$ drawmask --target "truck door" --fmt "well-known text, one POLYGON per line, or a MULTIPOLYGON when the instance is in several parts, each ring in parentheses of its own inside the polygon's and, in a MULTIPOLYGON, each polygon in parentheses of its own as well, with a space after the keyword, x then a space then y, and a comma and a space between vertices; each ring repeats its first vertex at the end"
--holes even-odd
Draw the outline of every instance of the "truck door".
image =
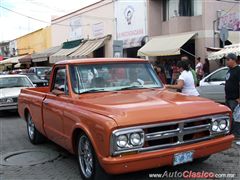
POLYGON ((68 87, 66 74, 66 67, 64 66, 59 66, 54 69, 54 75, 52 80, 53 82, 50 91, 46 96, 45 100, 43 102, 43 116, 44 126, 47 137, 56 143, 60 145, 64 146, 65 138, 63 125, 64 119, 63 121, 64 110, 67 105, 68 99, 68 87))

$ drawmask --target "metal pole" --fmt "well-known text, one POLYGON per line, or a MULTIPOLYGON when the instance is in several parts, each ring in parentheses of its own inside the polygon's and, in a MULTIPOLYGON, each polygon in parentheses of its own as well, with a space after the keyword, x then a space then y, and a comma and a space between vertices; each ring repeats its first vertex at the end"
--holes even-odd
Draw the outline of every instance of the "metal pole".
POLYGON ((197 57, 193 54, 187 51, 182 48, 180 48, 181 50, 194 57, 195 58, 197 57))

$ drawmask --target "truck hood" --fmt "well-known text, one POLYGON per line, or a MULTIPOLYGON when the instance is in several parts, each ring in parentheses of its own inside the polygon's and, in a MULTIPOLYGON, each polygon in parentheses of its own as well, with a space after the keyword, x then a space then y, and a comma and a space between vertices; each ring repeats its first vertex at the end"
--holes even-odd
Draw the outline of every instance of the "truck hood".
POLYGON ((113 118, 120 127, 132 126, 136 125, 149 124, 169 121, 173 121, 177 119, 183 119, 196 117, 213 114, 224 113, 229 112, 228 108, 224 106, 203 98, 190 96, 186 96, 180 93, 176 93, 165 90, 153 90, 142 90, 124 91, 104 93, 86 94, 80 98, 79 98, 82 105, 89 110, 95 112, 102 114, 109 117, 113 118))
POLYGON ((11 88, 4 88, 0 89, 0 98, 14 97, 18 97, 20 93, 21 89, 25 88, 27 87, 15 87, 11 88))

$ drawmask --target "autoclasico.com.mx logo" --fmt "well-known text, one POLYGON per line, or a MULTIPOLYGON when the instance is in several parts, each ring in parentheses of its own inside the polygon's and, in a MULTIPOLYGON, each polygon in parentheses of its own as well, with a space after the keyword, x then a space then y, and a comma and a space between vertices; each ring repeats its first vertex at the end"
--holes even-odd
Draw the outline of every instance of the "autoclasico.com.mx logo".
POLYGON ((172 172, 164 171, 163 173, 153 174, 149 174, 149 178, 184 178, 188 179, 193 178, 202 178, 206 179, 211 178, 234 178, 235 176, 235 174, 219 173, 210 172, 204 171, 191 171, 187 170, 182 172, 180 171, 176 171, 172 172))

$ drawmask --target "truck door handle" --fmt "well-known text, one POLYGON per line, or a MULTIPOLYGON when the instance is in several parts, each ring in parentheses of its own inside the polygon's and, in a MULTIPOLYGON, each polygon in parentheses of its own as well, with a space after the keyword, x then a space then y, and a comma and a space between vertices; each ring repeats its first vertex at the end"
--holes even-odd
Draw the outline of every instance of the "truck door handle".
POLYGON ((220 85, 225 85, 225 83, 221 83, 220 85))

